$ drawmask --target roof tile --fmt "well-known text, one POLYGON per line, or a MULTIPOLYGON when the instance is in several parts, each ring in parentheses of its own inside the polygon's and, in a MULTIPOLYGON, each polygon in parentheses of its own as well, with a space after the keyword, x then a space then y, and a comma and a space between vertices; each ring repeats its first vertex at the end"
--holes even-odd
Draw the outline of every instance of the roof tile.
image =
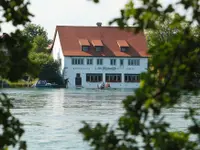
POLYGON ((128 43, 124 40, 117 40, 117 43, 119 47, 129 47, 128 43))
POLYGON ((103 46, 103 44, 101 40, 92 40, 93 47, 94 46, 103 46))
POLYGON ((90 46, 90 44, 88 40, 86 39, 79 39, 79 42, 81 46, 90 46))
MULTIPOLYGON (((143 32, 135 33, 132 32, 134 31, 126 30, 122 30, 117 27, 99 27, 93 26, 95 27, 75 26, 57 26, 56 29, 56 33, 58 33, 60 40, 63 53, 66 56, 99 56, 112 57, 116 56, 123 57, 148 57, 147 50, 147 43, 143 32), (102 41, 104 46, 104 50, 100 52, 95 51, 95 47, 91 46, 89 51, 86 52, 81 50, 81 48, 79 42, 80 39, 86 39, 91 42, 95 39, 98 39, 102 41), (129 51, 125 52, 121 52, 119 47, 116 41, 118 41, 119 40, 125 40, 129 45, 129 51)), ((88 45, 89 41, 87 44, 88 45)))

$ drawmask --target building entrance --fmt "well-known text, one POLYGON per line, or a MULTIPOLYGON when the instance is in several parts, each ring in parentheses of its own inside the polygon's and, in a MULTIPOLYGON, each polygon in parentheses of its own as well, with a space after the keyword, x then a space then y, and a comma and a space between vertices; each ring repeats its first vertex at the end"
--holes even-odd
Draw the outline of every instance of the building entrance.
POLYGON ((75 79, 75 86, 78 87, 82 87, 82 79, 79 72, 78 74, 77 72, 75 79))

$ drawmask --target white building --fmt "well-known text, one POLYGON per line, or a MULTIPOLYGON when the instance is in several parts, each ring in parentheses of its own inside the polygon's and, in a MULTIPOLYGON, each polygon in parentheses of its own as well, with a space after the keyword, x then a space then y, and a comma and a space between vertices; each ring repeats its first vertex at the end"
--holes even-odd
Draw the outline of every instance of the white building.
POLYGON ((140 74, 141 72, 145 72, 147 70, 148 64, 147 45, 145 37, 143 33, 134 34, 131 27, 127 30, 121 30, 116 27, 103 27, 99 24, 100 25, 96 27, 74 26, 57 26, 56 28, 53 45, 52 46, 52 54, 54 59, 60 61, 61 65, 61 72, 63 75, 64 79, 68 79, 67 87, 72 88, 79 86, 86 88, 96 88, 98 83, 99 84, 103 82, 110 83, 111 88, 136 88, 139 86, 140 74))

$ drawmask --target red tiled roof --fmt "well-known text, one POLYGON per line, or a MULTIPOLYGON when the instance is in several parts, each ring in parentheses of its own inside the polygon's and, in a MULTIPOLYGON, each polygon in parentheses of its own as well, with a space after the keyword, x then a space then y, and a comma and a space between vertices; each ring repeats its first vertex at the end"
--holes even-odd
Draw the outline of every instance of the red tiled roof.
POLYGON ((101 40, 92 40, 93 47, 94 46, 103 46, 103 44, 101 40))
POLYGON ((147 43, 143 32, 136 34, 129 30, 121 30, 117 27, 98 27, 70 26, 57 26, 56 29, 56 33, 58 33, 60 40, 64 56, 105 56, 110 57, 114 56, 125 57, 148 57, 147 50, 147 43), (91 46, 89 50, 90 51, 82 51, 79 42, 80 39, 87 39, 91 44, 94 40, 98 39, 102 41, 104 47, 103 51, 99 51, 99 52, 96 51, 94 46, 90 45, 91 46), (120 40, 125 40, 128 44, 130 49, 126 52, 121 52, 119 47, 117 43, 120 40))
POLYGON ((129 47, 128 43, 124 40, 117 40, 117 45, 118 43, 119 47, 129 47))
POLYGON ((79 39, 79 42, 81 46, 90 46, 90 44, 87 39, 79 39))

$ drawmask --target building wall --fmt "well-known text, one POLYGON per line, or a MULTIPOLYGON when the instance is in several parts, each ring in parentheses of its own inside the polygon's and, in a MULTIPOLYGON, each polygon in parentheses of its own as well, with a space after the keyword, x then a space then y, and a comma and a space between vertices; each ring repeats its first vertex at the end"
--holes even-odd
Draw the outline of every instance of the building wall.
POLYGON ((75 87, 75 78, 77 73, 80 73, 80 75, 82 78, 82 86, 85 88, 96 88, 98 83, 99 84, 101 83, 97 82, 86 82, 86 74, 89 73, 102 73, 103 75, 103 80, 105 83, 105 74, 107 73, 111 73, 115 74, 118 73, 122 74, 122 82, 118 82, 116 83, 110 82, 111 88, 137 88, 139 85, 140 84, 135 82, 130 83, 124 82, 124 74, 139 74, 146 71, 148 66, 148 58, 144 57, 145 58, 140 57, 140 58, 111 57, 65 57, 64 61, 65 65, 64 70, 64 79, 68 78, 69 81, 68 86, 68 87, 73 88, 75 87), (82 65, 72 65, 72 58, 83 58, 84 60, 84 64, 82 65), (139 59, 140 61, 140 65, 136 66, 129 66, 128 63, 128 59, 139 59), (87 65, 87 59, 89 58, 93 58, 93 65, 87 65), (103 60, 103 65, 97 65, 97 62, 96 62, 98 58, 102 58, 103 60), (110 63, 110 59, 116 59, 116 65, 111 66, 110 63), (124 61, 124 65, 122 66, 120 66, 120 59, 123 59, 124 61))
POLYGON ((64 63, 65 59, 63 54, 62 49, 60 42, 59 34, 57 31, 54 43, 51 54, 52 54, 54 60, 60 61, 61 65, 60 72, 61 70, 61 74, 63 74, 64 67, 64 63))

